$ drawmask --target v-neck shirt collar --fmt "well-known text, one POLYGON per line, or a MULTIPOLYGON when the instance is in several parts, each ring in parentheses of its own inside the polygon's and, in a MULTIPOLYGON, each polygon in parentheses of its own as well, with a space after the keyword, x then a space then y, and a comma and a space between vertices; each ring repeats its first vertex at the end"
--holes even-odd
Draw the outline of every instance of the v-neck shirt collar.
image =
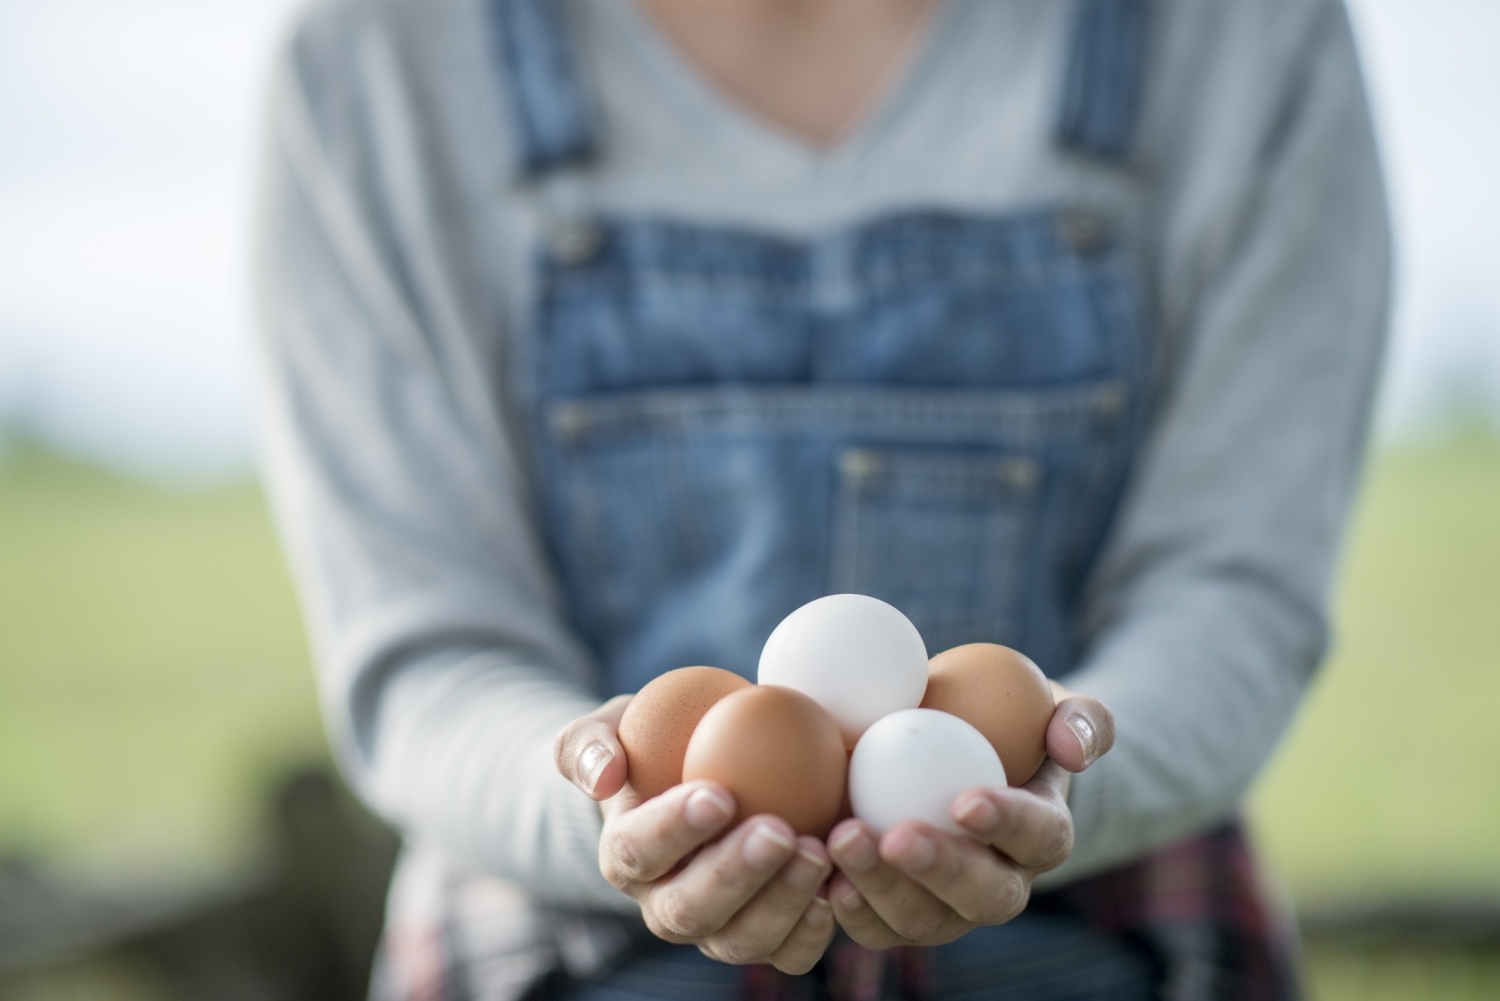
POLYGON ((847 133, 831 146, 823 147, 761 116, 710 80, 634 0, 599 0, 594 5, 601 27, 638 64, 665 104, 672 106, 705 146, 718 146, 728 166, 749 162, 771 167, 782 175, 827 173, 853 167, 876 151, 894 123, 912 106, 956 33, 962 4, 939 0, 882 79, 847 133))

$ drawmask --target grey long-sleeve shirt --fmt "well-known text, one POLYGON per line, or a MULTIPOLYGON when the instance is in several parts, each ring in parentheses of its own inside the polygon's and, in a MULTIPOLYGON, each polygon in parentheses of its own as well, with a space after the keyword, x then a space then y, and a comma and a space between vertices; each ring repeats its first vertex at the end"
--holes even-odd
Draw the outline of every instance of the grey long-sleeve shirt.
MULTIPOLYGON (((1058 882, 1125 860, 1231 811, 1282 733, 1327 643, 1327 590, 1363 444, 1386 314, 1389 239, 1375 146, 1349 27, 1337 0, 1162 0, 1154 5, 1149 77, 1137 151, 1124 168, 1062 153, 1050 140, 1070 8, 1063 0, 949 0, 902 75, 854 136, 829 153, 814 152, 735 107, 694 74, 627 0, 572 1, 580 58, 595 86, 607 140, 602 164, 573 180, 579 196, 610 212, 653 212, 798 236, 907 207, 995 212, 1055 201, 1094 206, 1112 218, 1141 266, 1159 358, 1152 426, 1119 520, 1087 594, 1087 656, 1069 684, 1106 700, 1118 717, 1117 747, 1072 784, 1077 845, 1058 882)), ((594 663, 567 627, 536 522, 521 425, 507 383, 512 346, 526 312, 529 250, 538 236, 537 194, 519 183, 480 0, 327 0, 309 8, 289 42, 274 85, 259 253, 265 471, 313 636, 326 717, 343 765, 369 801, 422 845, 552 903, 632 909, 597 873, 598 809, 554 773, 548 747, 559 726, 596 705, 594 663)))

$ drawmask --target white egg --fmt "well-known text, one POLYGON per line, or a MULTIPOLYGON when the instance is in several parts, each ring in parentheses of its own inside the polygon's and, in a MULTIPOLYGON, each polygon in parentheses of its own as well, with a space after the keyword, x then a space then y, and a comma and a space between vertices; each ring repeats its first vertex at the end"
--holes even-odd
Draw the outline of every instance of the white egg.
POLYGON ((848 786, 853 814, 882 833, 904 820, 917 819, 954 833, 967 833, 950 818, 951 802, 963 791, 982 786, 1005 789, 1006 779, 1002 763, 993 747, 977 729, 958 717, 936 710, 918 708, 899 711, 883 718, 868 728, 856 747, 849 765, 848 786))
POLYGON ((873 722, 895 711, 919 706, 925 691, 928 672, 926 647, 918 630, 898 609, 876 598, 857 594, 837 594, 815 600, 794 611, 777 626, 764 646, 758 666, 758 682, 763 685, 779 685, 799 690, 820 704, 837 723, 849 748, 873 722))

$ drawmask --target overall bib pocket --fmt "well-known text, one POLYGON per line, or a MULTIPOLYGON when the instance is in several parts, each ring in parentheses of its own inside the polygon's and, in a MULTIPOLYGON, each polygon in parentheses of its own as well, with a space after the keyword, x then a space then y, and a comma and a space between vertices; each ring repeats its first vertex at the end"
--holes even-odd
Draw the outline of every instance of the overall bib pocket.
POLYGON ((1068 500, 1098 496, 1128 410, 1123 385, 1109 381, 1049 390, 906 390, 883 387, 726 387, 599 395, 560 402, 549 409, 549 455, 556 458, 549 515, 570 589, 586 598, 573 607, 583 631, 616 670, 616 689, 627 692, 669 668, 702 662, 753 675, 761 644, 782 616, 828 592, 857 591, 891 602, 912 618, 932 652, 965 642, 1023 643, 1032 593, 1049 588, 1043 542, 1070 533, 1080 507, 1068 500), (648 614, 665 603, 679 612, 668 620, 648 614))
POLYGON ((832 590, 873 595, 901 609, 919 628, 931 654, 965 642, 1017 643, 1020 630, 1021 589, 1033 557, 1039 488, 1043 476, 1041 462, 1029 456, 853 448, 838 456, 839 497, 834 526, 832 590))

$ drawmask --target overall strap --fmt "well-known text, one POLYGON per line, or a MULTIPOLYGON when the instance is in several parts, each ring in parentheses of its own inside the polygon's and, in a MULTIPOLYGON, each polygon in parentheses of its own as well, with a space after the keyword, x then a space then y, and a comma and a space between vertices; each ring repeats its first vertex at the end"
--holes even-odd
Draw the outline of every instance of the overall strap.
POLYGON ((1077 0, 1059 111, 1057 139, 1063 144, 1090 155, 1119 159, 1128 155, 1133 141, 1145 73, 1149 0, 1077 0))
POLYGON ((520 166, 526 175, 534 177, 560 167, 581 164, 592 159, 597 150, 596 121, 575 61, 563 3, 558 0, 490 0, 498 57, 507 87, 520 166))

